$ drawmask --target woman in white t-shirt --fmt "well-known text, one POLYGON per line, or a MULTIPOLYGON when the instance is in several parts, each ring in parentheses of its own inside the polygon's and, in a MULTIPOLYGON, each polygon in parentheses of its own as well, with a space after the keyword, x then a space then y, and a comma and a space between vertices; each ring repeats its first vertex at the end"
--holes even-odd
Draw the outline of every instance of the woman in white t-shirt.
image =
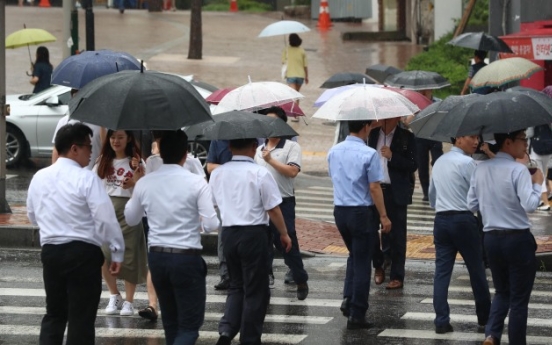
POLYGON ((105 260, 103 270, 103 276, 111 295, 109 302, 105 310, 105 314, 112 315, 118 313, 122 316, 130 316, 134 315, 133 301, 136 285, 146 283, 147 265, 147 256, 143 225, 130 226, 126 223, 124 215, 124 208, 132 193, 135 181, 144 174, 145 163, 140 158, 138 145, 131 131, 117 130, 119 131, 108 130, 98 162, 94 167, 94 170, 102 180, 111 199, 125 240, 125 255, 118 278, 125 280, 126 301, 123 300, 117 287, 116 279, 107 272, 111 259, 108 248, 104 248, 104 254, 105 260))

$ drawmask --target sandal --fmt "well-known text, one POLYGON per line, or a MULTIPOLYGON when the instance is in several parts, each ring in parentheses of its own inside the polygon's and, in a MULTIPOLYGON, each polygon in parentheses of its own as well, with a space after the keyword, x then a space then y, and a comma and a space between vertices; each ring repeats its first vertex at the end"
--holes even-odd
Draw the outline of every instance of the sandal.
POLYGON ((143 318, 153 321, 156 321, 158 317, 158 316, 155 310, 152 306, 149 306, 145 308, 141 310, 140 310, 138 314, 143 318))

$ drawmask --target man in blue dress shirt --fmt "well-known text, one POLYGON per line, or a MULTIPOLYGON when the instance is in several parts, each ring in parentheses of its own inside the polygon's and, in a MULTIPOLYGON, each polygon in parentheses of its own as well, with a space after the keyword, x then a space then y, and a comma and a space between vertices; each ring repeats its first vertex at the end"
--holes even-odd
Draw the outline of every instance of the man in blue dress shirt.
POLYGON ((476 166, 475 161, 469 156, 477 150, 479 140, 478 135, 458 137, 453 141, 454 145, 449 152, 440 157, 434 165, 429 189, 429 196, 430 206, 436 210, 436 214, 434 222, 434 241, 436 252, 433 303, 436 315, 434 322, 435 326, 435 332, 440 334, 454 331, 450 323, 450 311, 447 299, 450 281, 457 253, 460 252, 468 270, 475 301, 478 323, 482 329, 486 325, 489 315, 491 303, 489 288, 485 273, 482 256, 482 247, 477 220, 473 213, 468 210, 467 198, 471 177, 476 166))
POLYGON ((372 327, 372 324, 366 321, 365 317, 368 307, 368 302, 371 274, 371 262, 379 224, 381 222, 383 232, 389 232, 391 228, 391 223, 387 216, 380 183, 383 178, 383 172, 378 153, 365 144, 371 129, 371 121, 348 121, 350 135, 344 141, 331 148, 328 154, 329 173, 334 187, 334 214, 336 225, 349 251, 343 294, 344 298, 341 310, 344 316, 348 317, 347 329, 364 329, 372 327))
POLYGON ((538 169, 531 175, 528 168, 514 160, 524 158, 528 145, 524 129, 506 134, 494 134, 499 151, 494 158, 478 164, 471 179, 468 195, 468 207, 473 212, 479 210, 483 218, 484 244, 496 291, 492 304, 489 319, 485 330, 486 338, 483 345, 499 344, 504 326, 504 319, 509 314, 508 338, 510 344, 526 345, 528 305, 536 273, 537 266, 535 253, 537 246, 534 238, 530 231, 530 224, 527 214, 535 211, 539 205, 543 173, 538 169))

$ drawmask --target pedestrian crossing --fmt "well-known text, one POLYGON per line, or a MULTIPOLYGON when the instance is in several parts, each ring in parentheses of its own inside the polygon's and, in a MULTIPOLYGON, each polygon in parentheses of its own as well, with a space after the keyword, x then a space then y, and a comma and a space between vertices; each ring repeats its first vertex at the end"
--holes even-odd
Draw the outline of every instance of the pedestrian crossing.
MULTIPOLYGON (((295 286, 283 284, 285 268, 281 260, 277 258, 275 269, 276 281, 265 321, 263 344, 297 344, 301 345, 342 344, 361 345, 368 344, 428 344, 427 340, 438 341, 430 344, 472 344, 481 342, 485 336, 477 331, 477 321, 471 288, 465 268, 457 264, 449 292, 449 302, 451 310, 451 323, 455 329, 453 333, 435 334, 433 323, 434 315, 432 303, 432 269, 427 263, 407 262, 407 279, 403 290, 388 291, 382 286, 371 285, 368 319, 377 325, 372 329, 350 331, 345 328, 346 321, 340 313, 342 280, 345 268, 345 258, 322 258, 314 264, 308 261, 306 263, 310 276, 311 295, 304 301, 298 301, 295 297, 295 286)), ((4 273, 0 267, 0 344, 35 344, 40 330, 40 322, 44 313, 44 292, 38 269, 18 277, 4 273)), ((157 345, 165 344, 161 320, 153 324, 137 316, 125 317, 104 314, 102 309, 108 301, 109 293, 103 290, 96 325, 97 345, 134 344, 157 345)), ((531 344, 552 344, 551 293, 548 288, 552 274, 539 272, 529 307, 528 330, 527 341, 531 344)), ((215 291, 212 287, 218 278, 213 268, 207 278, 208 293, 205 320, 197 345, 213 344, 218 338, 218 322, 222 314, 226 297, 224 293, 215 291)), ((135 296, 135 308, 147 305, 147 295, 142 286, 135 296)), ((507 343, 507 337, 503 337, 502 343, 507 343)))
MULTIPOLYGON (((333 209, 333 187, 312 186, 310 187, 302 188, 295 190, 296 202, 296 217, 300 218, 330 222, 334 222, 333 209)), ((428 202, 422 201, 423 195, 420 190, 415 190, 413 197, 413 203, 408 206, 407 223, 407 228, 410 234, 433 234, 433 223, 435 215, 435 211, 430 207, 428 202)), ((551 216, 549 212, 537 211, 529 215, 530 222, 539 222, 551 216)))

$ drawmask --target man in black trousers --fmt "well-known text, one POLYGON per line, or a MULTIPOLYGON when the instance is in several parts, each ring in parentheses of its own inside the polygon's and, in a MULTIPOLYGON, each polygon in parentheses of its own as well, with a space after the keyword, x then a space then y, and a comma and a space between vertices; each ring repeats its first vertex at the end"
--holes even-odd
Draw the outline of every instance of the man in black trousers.
POLYGON ((379 153, 384 177, 381 183, 387 215, 393 225, 392 231, 388 233, 382 233, 381 250, 379 241, 377 241, 373 260, 373 264, 375 269, 374 278, 376 284, 382 284, 385 279, 384 262, 391 260, 390 275, 390 281, 385 289, 399 289, 403 287, 405 272, 406 246, 407 240, 407 205, 411 204, 414 182, 413 175, 417 168, 416 157, 416 147, 414 135, 409 131, 398 126, 400 117, 380 121, 382 127, 371 130, 367 144, 379 153))

